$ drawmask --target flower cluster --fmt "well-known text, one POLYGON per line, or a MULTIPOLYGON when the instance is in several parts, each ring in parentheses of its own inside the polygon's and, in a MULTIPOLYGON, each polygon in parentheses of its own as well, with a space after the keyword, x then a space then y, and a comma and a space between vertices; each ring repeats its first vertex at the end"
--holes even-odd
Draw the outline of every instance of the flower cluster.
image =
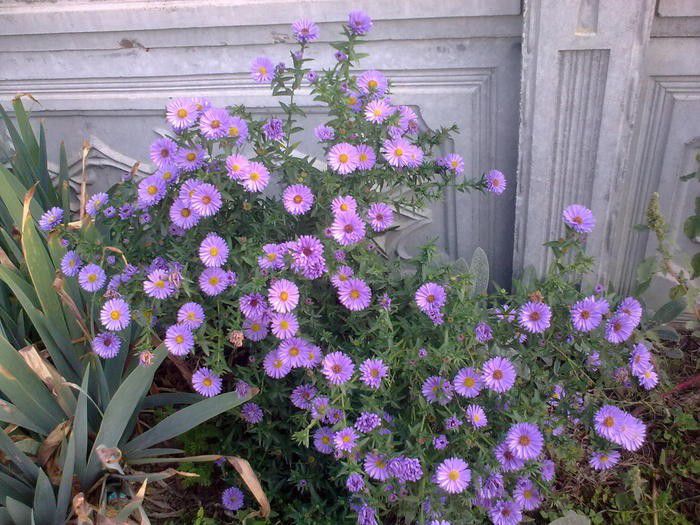
MULTIPOLYGON (((645 437, 645 424, 609 401, 598 381, 617 384, 628 370, 646 390, 659 383, 652 354, 635 332, 643 317, 642 305, 632 297, 621 299, 600 289, 586 295, 563 279, 550 286, 546 281, 522 293, 469 297, 470 276, 452 267, 433 264, 430 246, 412 261, 412 273, 402 262, 386 259, 386 241, 402 213, 439 196, 448 185, 500 195, 508 188, 504 175, 495 169, 474 180, 464 179, 465 161, 458 153, 435 154, 452 130, 421 130, 415 108, 393 103, 390 79, 374 69, 355 76, 349 67, 357 62, 356 44, 373 26, 367 13, 352 12, 344 28, 345 40, 334 45, 339 63, 320 72, 306 68, 308 44, 319 37, 319 26, 308 20, 295 21, 291 32, 299 44, 290 66, 259 57, 250 64, 253 81, 271 85, 274 94, 291 97, 279 115, 257 120, 243 107, 217 107, 205 98, 178 98, 168 102, 165 115, 173 134, 153 141, 149 154, 156 171, 139 181, 128 177, 111 192, 95 194, 86 205, 86 214, 110 229, 119 257, 62 226, 62 210, 49 210, 39 221, 43 231, 64 233, 70 247, 61 260, 61 273, 74 278, 100 309, 91 347, 104 360, 133 350, 147 366, 153 340, 162 341, 174 360, 191 369, 192 389, 209 398, 229 389, 243 397, 258 385, 263 394, 242 406, 234 423, 226 419, 233 443, 247 443, 252 456, 261 456, 255 447, 314 457, 330 473, 314 480, 303 459, 290 467, 295 491, 340 479, 359 525, 373 525, 384 517, 410 520, 418 514, 441 525, 463 518, 463 509, 498 524, 513 524, 540 507, 554 477, 553 449, 587 428, 597 448, 589 452, 590 464, 597 470, 614 466, 623 451, 638 451, 645 437), (329 108, 329 120, 315 128, 314 136, 324 150, 324 169, 294 150, 295 118, 304 115, 292 99, 302 85, 329 108), (627 361, 621 350, 629 341, 635 342, 627 361)), ((591 211, 579 204, 564 209, 565 237, 560 246, 580 250, 596 221, 591 211)), ((245 494, 231 486, 221 496, 224 508, 233 513, 245 506, 245 494)))

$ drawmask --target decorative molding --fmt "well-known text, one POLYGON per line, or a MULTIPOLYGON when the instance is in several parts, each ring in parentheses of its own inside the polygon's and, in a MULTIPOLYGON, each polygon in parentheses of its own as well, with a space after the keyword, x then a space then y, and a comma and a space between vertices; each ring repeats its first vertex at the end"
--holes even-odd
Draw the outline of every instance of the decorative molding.
MULTIPOLYGON (((621 209, 619 215, 619 223, 613 235, 617 240, 616 264, 612 276, 613 280, 619 283, 622 290, 631 291, 635 281, 637 264, 649 254, 650 235, 646 232, 633 231, 634 224, 643 223, 647 204, 652 193, 662 189, 664 157, 667 153, 669 134, 673 123, 674 107, 678 101, 697 100, 700 106, 700 76, 654 76, 647 80, 646 96, 643 100, 641 117, 638 122, 634 149, 632 154, 631 171, 625 182, 628 197, 626 207, 621 209)), ((676 179, 669 188, 663 188, 663 193, 671 192, 670 202, 674 203, 673 207, 666 212, 670 214, 671 231, 680 231, 685 218, 681 215, 683 208, 681 201, 685 187, 681 181, 676 179)), ((697 137, 688 137, 684 145, 684 151, 698 146, 697 137)), ((678 166, 679 172, 670 175, 675 178, 681 176, 685 161, 678 166)))
MULTIPOLYGON (((592 193, 594 183, 602 115, 608 71, 610 49, 591 49, 589 50, 567 50, 559 52, 558 85, 556 102, 554 139, 551 182, 549 189, 549 209, 553 211, 561 210, 574 201, 591 207, 592 193)), ((545 231, 548 239, 556 238, 564 231, 560 218, 560 213, 549 213, 545 231)), ((552 254, 546 250, 541 269, 547 268, 551 262, 552 254)))

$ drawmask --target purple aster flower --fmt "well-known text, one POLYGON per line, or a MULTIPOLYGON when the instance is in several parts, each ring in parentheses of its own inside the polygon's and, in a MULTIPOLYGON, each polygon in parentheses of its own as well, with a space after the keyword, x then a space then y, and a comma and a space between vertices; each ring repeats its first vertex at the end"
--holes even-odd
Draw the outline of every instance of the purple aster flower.
POLYGON ((552 315, 551 308, 546 304, 542 302, 535 302, 531 301, 521 306, 519 313, 519 323, 522 328, 531 333, 543 333, 550 325, 552 315))
MULTIPOLYGON (((380 124, 384 122, 395 113, 396 109, 385 99, 378 99, 376 100, 372 100, 366 104, 364 113, 365 119, 369 122, 376 124, 380 124)), ((399 167, 395 165, 387 158, 387 161, 395 167, 399 167)))
POLYGON ((522 520, 522 511, 520 506, 515 502, 511 500, 505 500, 501 499, 494 502, 488 513, 493 525, 518 525, 522 520))
POLYGON ((245 318, 259 318, 267 315, 269 307, 265 298, 261 293, 250 293, 242 296, 239 300, 239 307, 245 318))
POLYGON ((490 192, 499 195, 503 193, 506 189, 507 183, 506 179, 503 173, 497 170, 491 170, 485 175, 486 185, 486 189, 490 192))
POLYGON ((278 270, 283 269, 285 265, 284 256, 286 250, 283 246, 276 244, 267 244, 262 247, 263 255, 258 258, 258 266, 263 270, 278 270))
POLYGON ((383 95, 386 93, 388 86, 388 82, 384 74, 378 71, 371 70, 363 73, 357 78, 357 85, 362 93, 370 95, 383 95))
POLYGON ((266 188, 270 180, 270 174, 267 168, 260 162, 250 162, 245 170, 241 174, 238 181, 244 188, 247 192, 261 192, 266 188))
POLYGON ((334 56, 338 62, 343 62, 347 60, 348 58, 348 56, 346 54, 339 50, 337 50, 334 54, 334 56))
POLYGON ((642 317, 643 311, 642 307, 638 300, 633 297, 627 297, 620 303, 617 309, 616 313, 621 313, 627 315, 633 321, 635 328, 640 322, 642 317))
POLYGON ((119 218, 122 220, 126 220, 133 216, 134 210, 134 206, 128 203, 119 207, 119 212, 118 210, 119 218))
POLYGON ((445 449, 448 445, 449 443, 448 439, 445 435, 441 434, 439 435, 434 437, 433 440, 433 445, 436 450, 441 450, 445 449))
POLYGON ((88 201, 85 209, 87 214, 93 217, 95 217, 103 207, 105 207, 109 201, 109 197, 107 193, 101 192, 92 196, 88 201))
POLYGON ((331 235, 335 241, 344 246, 348 246, 356 243, 362 240, 365 236, 365 224, 359 216, 353 212, 341 212, 336 215, 330 229, 331 235))
POLYGON ((630 366, 633 374, 637 375, 651 366, 651 353, 644 343, 639 343, 634 345, 630 357, 630 366))
POLYGON ((341 283, 338 287, 338 300, 348 309, 354 311, 362 310, 368 307, 371 301, 371 289, 363 280, 356 278, 351 278, 346 281, 341 283))
POLYGON ((292 337, 291 338, 283 340, 278 347, 277 351, 277 355, 288 363, 293 368, 297 368, 303 366, 304 360, 304 352, 306 347, 309 343, 302 338, 292 337))
POLYGON ((375 232, 380 232, 389 228, 393 223, 393 211, 389 206, 383 203, 376 203, 371 205, 367 213, 367 217, 370 225, 375 232))
POLYGON ((337 452, 351 452, 356 447, 359 436, 355 430, 351 427, 347 427, 342 429, 334 434, 334 446, 337 452))
POLYGON ((348 27, 351 33, 358 36, 362 36, 367 34, 373 26, 373 23, 369 15, 365 12, 360 10, 349 12, 348 27))
POLYGON ((351 267, 343 265, 338 267, 335 274, 331 278, 331 282, 335 288, 339 288, 342 284, 347 282, 353 277, 354 273, 351 267))
POLYGON ((299 324, 295 315, 291 313, 275 313, 270 316, 271 324, 271 330, 274 335, 280 339, 286 340, 295 336, 299 329, 299 324))
POLYGON ((42 215, 39 221, 39 227, 44 231, 51 231, 57 227, 61 223, 63 219, 64 213, 63 209, 58 207, 52 207, 42 215))
POLYGON ((152 143, 149 150, 150 158, 157 168, 167 168, 171 166, 175 163, 174 159, 178 148, 177 144, 169 138, 165 137, 161 137, 152 143))
POLYGON ((464 170, 464 161, 462 157, 458 154, 452 153, 440 160, 440 164, 457 175, 463 174, 464 170))
POLYGON ((229 487, 223 491, 221 497, 221 501, 223 506, 226 510, 234 512, 240 510, 244 505, 244 494, 239 488, 235 487, 229 487))
POLYGON ((248 402, 242 406, 241 411, 241 416, 243 420, 252 425, 257 424, 261 422, 263 418, 263 411, 257 404, 252 402, 248 402))
POLYGON ((377 520, 377 510, 367 504, 363 504, 357 511, 357 525, 379 525, 379 522, 377 520))
POLYGON ((514 452, 509 448, 508 443, 504 442, 497 445, 494 449, 494 455, 500 465, 501 470, 504 472, 510 472, 520 470, 524 465, 524 460, 515 456, 514 452))
POLYGON ((370 478, 379 481, 385 481, 389 479, 390 475, 388 468, 388 462, 386 457, 380 454, 369 453, 365 456, 364 463, 364 470, 370 478))
POLYGON ((408 154, 411 150, 412 146, 406 139, 402 138, 395 138, 397 139, 384 141, 381 151, 384 158, 392 167, 397 168, 405 167, 409 164, 408 154))
POLYGON ((364 480, 361 474, 355 473, 351 473, 348 477, 346 481, 346 487, 348 491, 354 494, 358 493, 364 490, 365 486, 364 480))
POLYGON ((193 100, 188 98, 178 98, 170 101, 166 106, 166 119, 171 126, 176 130, 183 130, 193 125, 199 113, 193 100))
POLYGON ((185 326, 176 324, 177 325, 171 325, 166 331, 164 343, 169 352, 174 355, 179 356, 185 355, 194 349, 194 337, 191 330, 185 326))
POLYGON ((457 457, 453 457, 443 461, 437 468, 435 473, 434 480, 437 485, 445 491, 451 494, 461 493, 469 486, 471 479, 471 471, 468 465, 463 459, 457 457))
POLYGON ((162 269, 156 269, 149 273, 143 283, 143 289, 147 296, 161 300, 165 299, 175 293, 175 288, 170 280, 168 272, 162 269))
POLYGON ((603 313, 600 310, 599 305, 595 297, 591 296, 575 303, 571 308, 571 315, 572 323, 575 329, 584 332, 590 332, 599 326, 602 320, 603 313))
POLYGON ((217 234, 209 233, 200 244, 198 253, 200 259, 205 266, 210 268, 219 267, 226 263, 229 253, 229 249, 225 240, 217 234))
POLYGON ((69 277, 73 277, 77 275, 83 263, 76 251, 72 250, 68 250, 62 258, 60 266, 63 274, 69 277))
POLYGON ((166 184, 164 180, 157 175, 152 175, 140 181, 138 188, 138 202, 143 207, 149 207, 154 205, 161 201, 165 195, 166 191, 166 184))
POLYGON ((212 184, 206 183, 199 183, 192 192, 190 205, 194 211, 203 217, 209 217, 215 215, 220 209, 222 205, 222 197, 217 187, 212 184))
POLYGON ((318 452, 325 454, 331 454, 333 451, 333 444, 334 432, 331 428, 327 427, 319 427, 314 433, 314 446, 318 452))
POLYGON ((309 71, 305 76, 306 80, 311 84, 315 84, 318 79, 318 74, 314 71, 309 71))
POLYGON ((515 383, 516 377, 516 372, 514 367, 508 359, 501 357, 494 357, 485 362, 482 368, 482 381, 486 387, 498 393, 502 393, 510 390, 515 383))
POLYGON ((363 383, 373 389, 377 389, 381 386, 381 381, 388 376, 389 369, 388 368, 381 359, 366 359, 360 366, 360 378, 363 383))
POLYGON ((447 296, 444 287, 432 282, 428 282, 420 286, 416 292, 415 297, 416 304, 420 310, 428 315, 433 312, 438 311, 445 305, 447 296))
POLYGON ((84 266, 78 273, 78 282, 83 289, 89 292, 95 292, 99 290, 104 286, 106 279, 106 275, 103 269, 97 265, 92 263, 84 266))
POLYGON ((201 145, 197 144, 194 147, 188 148, 183 147, 178 150, 176 158, 176 165, 185 172, 192 172, 204 166, 205 162, 205 150, 201 145))
POLYGON ((429 403, 437 403, 441 405, 445 405, 453 398, 453 385, 446 379, 439 376, 429 376, 424 382, 421 389, 423 395, 429 403))
POLYGON ((296 40, 301 43, 307 43, 316 40, 319 36, 319 28, 315 23, 307 19, 302 18, 302 19, 295 21, 292 25, 292 31, 296 40))
POLYGON ((396 478, 399 483, 415 482, 420 480, 423 476, 423 470, 419 459, 401 456, 399 456, 390 460, 388 466, 389 471, 392 477, 396 478))
POLYGON ((199 328, 204 323, 205 315, 203 307, 199 304, 195 302, 187 302, 180 307, 177 313, 177 322, 192 330, 199 328))
POLYGON ((601 471, 613 468, 619 461, 621 457, 620 453, 614 450, 604 452, 594 452, 589 459, 589 464, 593 469, 601 471))
POLYGON ((534 483, 528 477, 524 477, 519 479, 513 492, 514 501, 524 510, 529 511, 535 510, 540 507, 542 500, 539 491, 534 483))
POLYGON ((573 204, 564 209, 563 214, 564 223, 573 230, 579 233, 588 233, 592 232, 595 226, 596 222, 595 218, 591 210, 579 204, 573 204))
POLYGON ((280 279, 273 283, 268 290, 268 300, 273 310, 279 313, 288 313, 295 309, 299 301, 299 291, 297 285, 290 281, 285 279, 280 279))
POLYGON ((322 124, 317 126, 314 130, 314 134, 317 140, 321 142, 332 141, 335 137, 335 131, 332 127, 322 124))
POLYGON ((377 428, 381 426, 382 422, 381 417, 375 413, 367 412, 362 412, 355 422, 354 427, 356 429, 360 432, 366 434, 377 428))
POLYGON ((103 215, 107 218, 112 218, 116 216, 117 215, 117 211, 115 207, 113 206, 107 206, 103 211, 103 215))
POLYGON ((122 341, 117 335, 109 332, 104 332, 99 334, 93 339, 91 344, 93 352, 103 359, 110 359, 116 357, 120 350, 122 341))
POLYGON ((605 327, 605 339, 614 344, 619 344, 625 342, 631 335, 636 325, 633 318, 623 313, 615 313, 608 321, 605 327))
POLYGON ((214 140, 222 138, 226 136, 228 132, 228 122, 231 117, 226 109, 220 108, 209 108, 202 113, 199 120, 199 129, 201 134, 206 138, 210 140, 214 140))
POLYGON ((208 368, 204 367, 201 367, 192 374, 192 386, 196 392, 205 397, 213 397, 222 392, 222 381, 219 375, 216 374, 208 368))
POLYGON ((244 398, 248 396, 251 392, 251 388, 249 384, 242 380, 237 380, 234 386, 234 391, 239 398, 244 398))
POLYGON ((307 213, 312 207, 314 200, 314 196, 309 187, 301 184, 296 184, 286 188, 283 193, 282 199, 286 211, 293 215, 301 215, 307 213))
POLYGON ((265 83, 270 83, 274 75, 274 64, 266 57, 262 56, 256 58, 251 64, 250 70, 252 78, 255 82, 260 84, 265 83))
POLYGON ((266 139, 272 141, 279 141, 284 139, 285 135, 282 121, 277 118, 269 118, 266 122, 262 127, 262 131, 266 139))
POLYGON ((303 410, 308 410, 312 407, 311 402, 318 392, 317 388, 312 385, 304 384, 305 385, 300 385, 294 388, 290 397, 291 402, 294 406, 303 410))
POLYGON ((451 416, 446 419, 445 420, 444 425, 446 430, 457 430, 463 423, 460 419, 455 416, 451 416))
POLYGON ((485 343, 493 339, 493 333, 491 328, 486 322, 481 322, 476 325, 475 330, 475 334, 477 341, 481 343, 485 343))
POLYGON ((362 170, 369 170, 373 168, 376 162, 376 155, 371 146, 360 144, 356 146, 358 162, 357 160, 357 169, 362 170))
POLYGON ((319 363, 320 364, 323 358, 323 354, 320 348, 315 345, 309 344, 305 349, 303 360, 303 367, 311 369, 316 367, 319 363))
POLYGON ((291 370, 291 363, 280 356, 279 352, 275 350, 268 353, 263 360, 263 367, 267 375, 272 378, 277 379, 285 377, 291 370))
POLYGON ((356 213, 357 209, 357 203, 354 197, 348 195, 346 196, 339 196, 333 199, 331 203, 331 210, 334 216, 344 212, 356 213))
POLYGON ((247 122, 243 118, 236 116, 231 116, 227 122, 227 129, 226 136, 234 140, 239 145, 247 140, 249 132, 247 122))
POLYGON ((327 155, 327 160, 333 170, 342 175, 348 175, 357 169, 358 161, 358 153, 356 147, 346 142, 342 142, 335 145, 330 149, 327 155))
POLYGON ((259 318, 246 318, 242 325, 245 337, 250 340, 255 342, 260 341, 266 338, 268 334, 268 321, 266 317, 261 317, 259 318))
POLYGON ((512 426, 507 433, 506 442, 510 450, 519 458, 525 460, 535 459, 541 454, 544 443, 544 439, 539 429, 536 425, 529 423, 518 423, 512 426))
POLYGON ((640 384, 644 389, 649 390, 654 389, 658 384, 659 380, 658 375, 652 365, 649 365, 646 369, 642 370, 635 374, 640 384))
POLYGON ((323 359, 321 372, 332 385, 339 385, 348 381, 351 377, 354 371, 354 365, 350 357, 344 353, 338 351, 327 354, 323 359))
POLYGON ((549 459, 541 461, 540 470, 540 475, 543 481, 547 482, 551 482, 554 478, 555 474, 555 465, 553 461, 549 459))
POLYGON ((321 420, 326 419, 328 413, 330 409, 330 402, 327 396, 316 396, 312 401, 311 414, 312 418, 317 420, 321 420))
POLYGON ((131 318, 129 305, 126 301, 120 298, 114 298, 105 302, 101 310, 100 317, 101 322, 106 329, 112 331, 120 331, 126 328, 130 323, 131 318))
POLYGON ((482 407, 478 405, 472 404, 467 407, 466 411, 466 415, 471 425, 475 428, 482 428, 488 425, 488 420, 485 412, 482 407))
POLYGON ((224 292, 230 283, 229 274, 221 268, 212 267, 214 268, 206 268, 200 275, 198 281, 199 287, 205 295, 212 296, 218 295, 224 292))

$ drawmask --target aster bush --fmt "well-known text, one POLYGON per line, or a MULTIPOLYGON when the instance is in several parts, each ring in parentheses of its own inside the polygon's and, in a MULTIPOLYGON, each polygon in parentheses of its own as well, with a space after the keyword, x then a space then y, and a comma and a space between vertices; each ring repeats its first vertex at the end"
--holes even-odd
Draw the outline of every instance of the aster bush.
MULTIPOLYGON (((173 133, 154 142, 149 153, 158 171, 139 181, 128 176, 108 192, 94 195, 85 206, 85 216, 117 251, 105 257, 104 247, 47 213, 41 224, 70 243, 60 269, 93 297, 96 328, 91 348, 100 357, 110 361, 121 351, 110 343, 131 329, 137 332, 132 349, 146 366, 151 361, 153 340, 161 340, 197 393, 211 398, 231 389, 243 398, 255 386, 261 393, 229 418, 218 421, 224 447, 247 450, 264 482, 276 522, 317 523, 463 523, 467 521, 514 524, 536 514, 551 493, 557 462, 575 457, 585 469, 607 470, 643 446, 647 429, 629 391, 653 389, 660 382, 648 334, 654 324, 639 301, 580 281, 593 263, 584 250, 586 237, 595 227, 595 216, 577 203, 561 211, 566 234, 549 244, 556 257, 547 276, 516 281, 511 292, 499 289, 489 294, 464 264, 441 264, 436 247, 428 244, 412 261, 392 260, 383 250, 385 234, 395 228, 396 217, 440 197, 446 187, 502 194, 507 183, 496 169, 473 179, 465 177, 463 160, 457 153, 442 155, 439 148, 457 129, 421 130, 415 110, 390 99, 391 82, 379 71, 354 72, 360 58, 357 46, 372 24, 366 13, 354 12, 344 27, 342 40, 333 44, 335 65, 313 70, 307 44, 318 37, 318 26, 304 19, 292 26, 299 44, 285 65, 258 56, 251 65, 251 76, 281 98, 279 114, 259 121, 243 106, 217 107, 204 98, 171 100, 165 112, 173 133), (296 138, 306 116, 295 98, 304 89, 328 109, 328 121, 313 130, 325 153, 324 160, 302 155, 296 138)), ((221 503, 229 514, 244 518, 251 498, 234 485, 223 491, 221 503)))

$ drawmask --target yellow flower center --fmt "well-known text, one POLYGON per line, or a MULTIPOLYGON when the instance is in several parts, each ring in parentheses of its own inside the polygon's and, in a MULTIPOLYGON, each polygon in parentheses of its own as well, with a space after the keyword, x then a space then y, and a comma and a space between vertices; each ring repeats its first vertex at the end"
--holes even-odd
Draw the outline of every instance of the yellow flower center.
POLYGON ((147 190, 148 194, 152 196, 157 194, 158 193, 158 189, 157 186, 153 185, 150 185, 147 190))
POLYGON ((114 320, 119 320, 121 317, 121 313, 117 310, 113 310, 110 315, 111 319, 114 320))
POLYGON ((205 387, 211 387, 213 383, 213 382, 210 378, 206 377, 202 382, 205 387))
POLYGON ((609 428, 614 426, 614 419, 612 416, 608 416, 604 419, 603 424, 604 426, 609 428))
POLYGON ((303 199, 301 195, 295 195, 293 199, 294 203, 298 204, 302 203, 303 199))
POLYGON ((395 152, 395 156, 400 157, 404 154, 403 149, 401 148, 396 148, 395 152))
POLYGON ((97 281, 97 275, 95 274, 89 274, 87 278, 87 279, 89 283, 93 283, 97 281))
POLYGON ((376 80, 372 79, 370 80, 369 80, 367 84, 370 89, 375 89, 378 87, 378 83, 376 80))
POLYGON ((162 280, 158 280, 153 283, 154 287, 161 289, 163 289, 165 286, 165 282, 162 280))
POLYGON ((191 211, 187 208, 183 208, 181 211, 181 216, 185 218, 189 217, 191 215, 191 211))
POLYGON ((524 446, 529 446, 531 442, 531 440, 529 436, 525 435, 521 435, 518 441, 519 445, 524 446))
POLYGON ((260 66, 258 69, 259 73, 261 76, 265 76, 267 73, 267 68, 263 66, 260 66))
POLYGON ((284 330, 290 329, 289 328, 289 322, 285 320, 284 320, 280 322, 280 328, 284 330))
POLYGON ((193 152, 191 152, 186 155, 186 159, 189 161, 194 161, 196 157, 196 154, 193 152))
POLYGON ((219 128, 221 124, 219 120, 215 119, 210 124, 211 128, 216 129, 218 129, 219 128))
POLYGON ((228 132, 229 136, 234 137, 238 137, 240 132, 239 131, 238 127, 234 126, 231 126, 228 132))
POLYGON ((501 380, 503 377, 503 371, 499 370, 495 370, 493 373, 493 378, 497 380, 501 380))
POLYGON ((211 257, 215 257, 218 256, 219 252, 218 248, 214 247, 211 247, 209 251, 209 253, 211 257))
POLYGON ((279 299, 283 301, 287 301, 289 299, 289 295, 287 291, 282 291, 279 295, 279 299))
POLYGON ((177 335, 175 338, 175 342, 178 344, 182 344, 184 341, 184 337, 181 335, 177 335))
POLYGON ((463 385, 466 387, 470 388, 475 386, 475 379, 472 377, 466 377, 463 382, 463 385))
POLYGON ((360 292, 357 290, 353 289, 350 293, 350 297, 354 299, 358 299, 360 296, 360 292))
POLYGON ((367 161, 368 157, 366 153, 360 153, 359 157, 360 161, 364 162, 367 161))
POLYGON ((261 325, 257 323, 253 323, 251 326, 251 330, 254 332, 256 332, 260 331, 261 327, 261 325))
POLYGON ((164 171, 162 175, 162 179, 166 181, 170 180, 172 177, 172 172, 170 171, 164 171))
POLYGON ((459 476, 459 471, 455 470, 451 470, 448 474, 448 478, 452 481, 456 481, 459 479, 460 475, 459 476))
POLYGON ((259 180, 260 179, 260 175, 258 172, 254 171, 249 174, 249 179, 255 182, 259 180))
POLYGON ((299 356, 300 352, 300 349, 297 347, 292 347, 289 351, 289 355, 293 357, 295 357, 299 356))
POLYGON ((186 109, 184 108, 180 108, 177 112, 177 116, 180 118, 186 118, 188 115, 188 113, 186 109))
POLYGON ((210 196, 206 195, 201 199, 203 204, 210 204, 212 200, 210 196))
POLYGON ((215 286, 219 284, 219 278, 215 276, 213 276, 209 278, 209 283, 211 286, 215 286))
POLYGON ((349 161, 349 157, 347 154, 343 153, 339 155, 339 161, 342 163, 346 163, 349 161))

